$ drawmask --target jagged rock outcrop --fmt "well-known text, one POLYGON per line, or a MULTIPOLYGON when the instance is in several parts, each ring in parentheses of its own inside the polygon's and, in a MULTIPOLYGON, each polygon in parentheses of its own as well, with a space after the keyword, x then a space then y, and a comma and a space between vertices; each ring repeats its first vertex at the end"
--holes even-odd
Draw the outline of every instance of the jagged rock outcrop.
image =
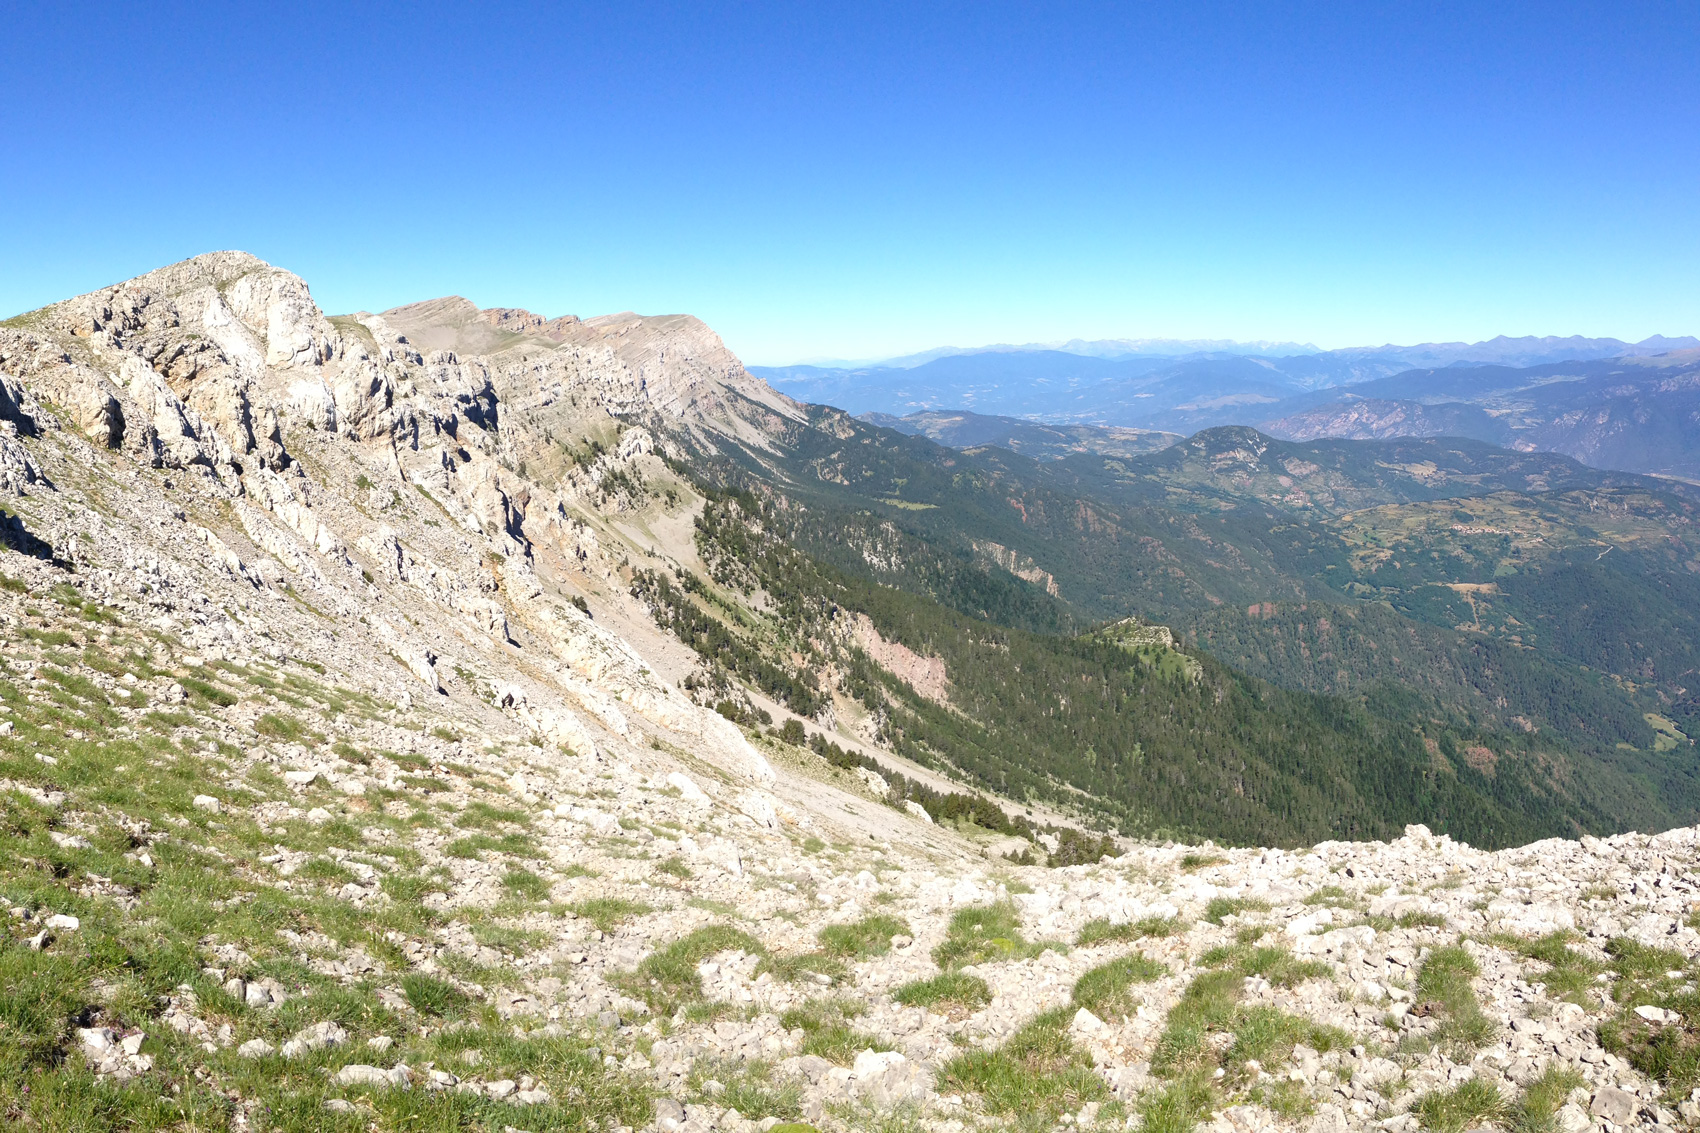
MULTIPOLYGON (((459 617, 482 649, 508 644, 521 625, 551 654, 558 687, 606 725, 625 734, 631 712, 699 743, 718 744, 734 770, 767 783, 773 774, 736 728, 663 683, 629 647, 544 589, 528 565, 538 539, 578 566, 607 558, 572 511, 604 479, 655 454, 659 442, 649 431, 613 420, 610 410, 708 432, 739 419, 744 399, 768 411, 795 412, 788 402, 751 377, 709 329, 690 317, 543 320, 519 311, 479 312, 463 300, 434 301, 375 316, 330 320, 317 307, 304 280, 242 252, 211 253, 23 316, 0 333, 0 409, 20 434, 39 432, 37 394, 59 407, 89 440, 165 470, 202 469, 236 522, 224 533, 200 527, 226 575, 260 586, 298 585, 321 594, 342 617, 355 613, 374 587, 403 583, 443 613, 459 617), (589 427, 617 436, 596 458, 547 489, 526 475, 527 457, 589 427), (439 557, 383 519, 420 513, 414 527, 450 525, 465 537, 439 557), (467 326, 496 331, 474 344, 497 349, 490 356, 461 356, 467 326), (307 476, 291 449, 312 459, 318 474, 307 476)), ((440 688, 442 645, 419 640, 394 616, 375 619, 377 644, 429 687, 440 688)), ((594 746, 570 709, 532 704, 538 719, 575 746, 594 746)), ((43 480, 37 463, 9 445, 0 455, 7 483, 21 489, 43 480)))

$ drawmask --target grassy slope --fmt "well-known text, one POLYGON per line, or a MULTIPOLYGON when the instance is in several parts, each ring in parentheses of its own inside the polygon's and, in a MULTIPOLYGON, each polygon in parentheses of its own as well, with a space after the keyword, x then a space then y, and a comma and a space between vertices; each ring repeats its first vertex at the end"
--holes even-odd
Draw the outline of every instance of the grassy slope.
POLYGON ((0 738, 0 893, 14 910, 0 942, 0 1106, 25 1128, 63 1130, 265 1130, 269 1133, 352 1132, 368 1128, 497 1129, 515 1119, 513 1106, 477 1095, 339 1087, 330 1076, 350 1062, 458 1065, 461 1050, 481 1049, 487 1074, 535 1077, 557 1100, 528 1108, 527 1128, 584 1131, 609 1123, 641 1125, 650 1113, 652 1089, 638 1077, 606 1068, 583 1035, 516 1039, 512 1023, 468 991, 513 982, 515 971, 445 954, 435 976, 412 971, 400 944, 431 944, 452 918, 421 903, 444 880, 410 845, 423 827, 499 844, 510 866, 501 903, 470 915, 472 939, 509 954, 541 943, 517 922, 549 905, 537 895, 536 850, 501 783, 453 772, 475 800, 459 813, 434 801, 449 779, 431 760, 337 744, 336 751, 360 764, 389 759, 410 772, 404 789, 348 800, 322 781, 301 796, 262 765, 239 774, 242 753, 217 739, 217 712, 241 701, 265 701, 254 742, 321 738, 333 719, 382 720, 386 706, 297 666, 185 666, 178 643, 63 589, 32 597, 60 629, 14 625, 0 640, 8 661, 37 663, 40 681, 0 678, 0 705, 12 729, 0 738), (78 1052, 77 1027, 146 1033, 140 1050, 154 1067, 133 1080, 97 1079, 78 1052), (168 674, 188 692, 181 706, 149 705, 145 692, 121 696, 95 683, 95 673, 145 682, 168 674), (347 1043, 288 1060, 275 1052, 297 1030, 328 1019, 348 1031, 347 1043), (250 808, 266 802, 327 808, 327 821, 269 825, 250 808), (288 989, 281 1007, 253 1007, 223 985, 231 976, 288 989), (360 871, 373 872, 382 895, 358 904, 338 894, 360 871), (50 914, 75 915, 80 925, 29 943, 50 914), (374 1110, 326 1111, 326 1097, 364 1094, 374 1110), (209 1029, 183 1034, 161 1017, 180 1006, 209 1029), (300 869, 279 885, 273 865, 278 854, 301 855, 300 869), (354 953, 370 961, 366 971, 345 973, 327 962, 354 953), (193 801, 208 790, 240 804, 209 811, 193 801), (250 1059, 236 1049, 249 1040, 266 1040, 273 1053, 250 1059), (365 1041, 381 1034, 396 1043, 380 1057, 365 1041), (406 1006, 379 993, 399 983, 406 1006))

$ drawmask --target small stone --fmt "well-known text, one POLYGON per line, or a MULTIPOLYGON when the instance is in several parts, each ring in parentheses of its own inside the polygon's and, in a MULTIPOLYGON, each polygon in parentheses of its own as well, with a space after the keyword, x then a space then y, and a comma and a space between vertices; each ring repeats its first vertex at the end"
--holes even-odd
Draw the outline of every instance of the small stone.
POLYGON ((78 917, 67 914, 56 914, 47 918, 44 923, 48 929, 63 931, 77 931, 80 927, 80 921, 78 917))
POLYGON ((215 797, 203 794, 195 796, 192 801, 192 807, 211 813, 219 813, 221 809, 220 801, 215 797))
POLYGON ((80 1045, 88 1052, 102 1052, 114 1046, 115 1034, 110 1028, 79 1028, 77 1032, 80 1045))
POLYGON ((284 1044, 283 1052, 286 1057, 297 1057, 306 1053, 342 1044, 347 1038, 347 1032, 333 1021, 326 1020, 312 1025, 300 1031, 284 1044))
POLYGON ((331 821, 333 817, 329 811, 321 807, 314 807, 307 812, 306 817, 307 822, 313 825, 322 825, 331 821))
POLYGON ((275 1047, 264 1039, 256 1038, 247 1041, 238 1046, 237 1051, 238 1055, 245 1058, 254 1059, 267 1057, 275 1053, 275 1047))
POLYGON ((362 1064, 349 1064, 340 1068, 335 1076, 336 1083, 343 1086, 360 1085, 387 1088, 407 1088, 409 1084, 405 1067, 397 1067, 391 1070, 385 1070, 374 1066, 362 1064))
POLYGON ((1101 1019, 1083 1006, 1078 1010, 1073 1018, 1072 1027, 1076 1030, 1086 1034, 1095 1034, 1104 1029, 1105 1025, 1101 1019))
POLYGON ((346 1100, 338 1098, 324 1100, 322 1108, 330 1112, 345 1113, 351 1113, 356 1111, 356 1107, 346 1100))
POLYGON ((1591 1114, 1611 1122, 1615 1125, 1627 1125, 1633 1120, 1640 1104, 1634 1095, 1614 1087, 1606 1086, 1599 1089, 1594 1095, 1590 1108, 1591 1114))

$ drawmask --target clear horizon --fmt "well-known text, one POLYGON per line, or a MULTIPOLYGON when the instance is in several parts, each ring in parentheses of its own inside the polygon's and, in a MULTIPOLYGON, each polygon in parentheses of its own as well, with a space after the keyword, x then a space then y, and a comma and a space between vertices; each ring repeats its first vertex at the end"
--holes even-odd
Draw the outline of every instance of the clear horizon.
POLYGON ((515 6, 496 17, 449 5, 307 5, 286 8, 41 9, 10 14, 8 67, 1 77, 0 312, 15 314, 215 248, 242 248, 304 277, 327 312, 384 308, 445 294, 545 313, 686 312, 702 317, 751 365, 898 357, 942 346, 1124 338, 1278 340, 1336 347, 1550 335, 1640 339, 1700 332, 1700 152, 1682 140, 1700 136, 1700 9, 1675 3, 1455 5, 1090 4, 1052 12, 1017 6, 515 6))
MULTIPOLYGON (((953 344, 873 358, 852 359, 816 358, 777 363, 743 360, 749 365, 765 368, 810 366, 832 368, 872 366, 937 352, 941 355, 1004 351, 1060 350, 1074 342, 1089 344, 1123 341, 1150 343, 1174 342, 1178 344, 1213 342, 1240 347, 1273 347, 1277 349, 1259 349, 1254 353, 1275 356, 1285 353, 1278 348, 1285 346, 1307 347, 1321 353, 1349 350, 1372 350, 1382 348, 1406 348, 1424 345, 1473 345, 1496 338, 1560 338, 1583 337, 1599 339, 1614 338, 1632 347, 1656 336, 1650 335, 1638 340, 1628 340, 1613 336, 1534 335, 1530 336, 1492 336, 1487 340, 1430 340, 1408 343, 1359 343, 1325 347, 1293 340, 1267 341, 1262 342, 1230 339, 1174 339, 1163 336, 1090 338, 1079 336, 1050 342, 990 343, 968 346, 953 344)), ((1664 334, 1663 338, 1676 339, 1700 335, 1664 334)))

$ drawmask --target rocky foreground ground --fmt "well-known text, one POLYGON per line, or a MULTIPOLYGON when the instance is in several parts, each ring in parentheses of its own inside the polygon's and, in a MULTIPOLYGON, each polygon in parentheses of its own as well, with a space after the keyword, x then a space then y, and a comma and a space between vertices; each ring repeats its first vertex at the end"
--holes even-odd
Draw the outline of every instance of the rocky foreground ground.
POLYGON ((564 406, 657 397, 666 413, 730 396, 711 349, 670 324, 560 322, 557 340, 488 362, 419 352, 384 319, 325 321, 294 278, 246 258, 208 258, 40 313, 0 337, 0 468, 7 553, 0 555, 0 910, 0 1105, 23 1129, 727 1131, 803 1122, 824 1130, 1109 1129, 1581 1129, 1700 1124, 1694 829, 1478 851, 1412 826, 1397 842, 1257 850, 1126 843, 1097 863, 1052 869, 1011 864, 986 835, 887 805, 879 774, 841 770, 747 715, 741 728, 683 694, 689 655, 656 632, 625 588, 631 562, 689 556, 690 496, 651 431, 622 427, 543 491, 514 454, 564 406))
MULTIPOLYGON (((48 589, 52 567, 12 555, 5 583, 4 897, 10 905, 4 1045, 20 1074, 2 1088, 17 1113, 121 1109, 147 1124, 244 1128, 405 1128, 408 1114, 496 1129, 615 1127, 733 1131, 799 1119, 822 1127, 965 1126, 1450 1128, 1490 1121, 1576 1130, 1700 1118, 1684 1091, 1693 1069, 1695 830, 1479 852, 1415 827, 1394 844, 1326 844, 1302 851, 1139 845, 1099 864, 1051 870, 1010 866, 962 838, 886 808, 882 835, 820 816, 665 746, 605 740, 583 755, 531 743, 526 732, 472 736, 468 722, 361 694, 319 667, 230 644, 198 654, 134 620, 118 587, 111 605, 48 589)), ((809 754, 756 735, 792 786, 852 796, 809 754)))

